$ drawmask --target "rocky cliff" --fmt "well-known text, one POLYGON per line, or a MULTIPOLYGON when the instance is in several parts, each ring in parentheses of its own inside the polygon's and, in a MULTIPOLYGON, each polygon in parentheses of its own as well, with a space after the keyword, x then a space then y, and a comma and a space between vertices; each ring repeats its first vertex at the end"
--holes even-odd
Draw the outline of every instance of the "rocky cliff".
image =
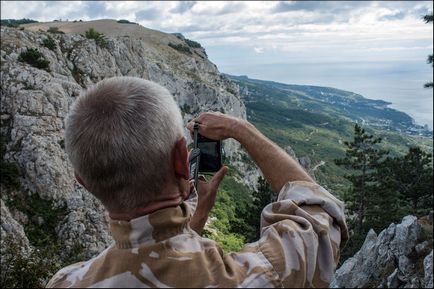
MULTIPOLYGON (((118 23, 112 19, 86 22, 58 22, 29 24, 23 29, 1 27, 1 130, 4 148, 3 157, 5 162, 16 163, 21 186, 13 190, 2 187, 1 219, 2 237, 11 236, 21 240, 28 246, 28 241, 22 228, 33 223, 53 228, 62 245, 61 254, 74 254, 78 251, 87 258, 99 252, 111 242, 103 209, 99 202, 77 184, 73 176, 73 172, 64 150, 64 121, 70 107, 82 89, 108 77, 124 75, 140 77, 154 81, 164 86, 173 94, 181 109, 186 122, 201 111, 217 110, 246 119, 246 111, 239 95, 239 87, 220 74, 215 65, 207 59, 205 50, 197 43, 186 40, 180 35, 174 35, 148 29, 138 25, 118 23), (38 68, 23 61, 22 55, 30 48, 36 48, 48 63, 46 68, 38 68), (90 27, 106 35, 103 43, 82 36, 90 27), (56 209, 56 216, 44 214, 52 207, 56 209)), ((240 147, 234 142, 226 142, 225 149, 227 156, 234 161, 241 158, 240 147)))
POLYGON ((330 286, 332 288, 433 288, 433 244, 432 233, 433 227, 432 216, 418 220, 415 216, 405 216, 400 224, 392 224, 378 235, 372 230, 370 230, 361 249, 352 257, 345 261, 341 267, 336 271, 334 278, 330 286))

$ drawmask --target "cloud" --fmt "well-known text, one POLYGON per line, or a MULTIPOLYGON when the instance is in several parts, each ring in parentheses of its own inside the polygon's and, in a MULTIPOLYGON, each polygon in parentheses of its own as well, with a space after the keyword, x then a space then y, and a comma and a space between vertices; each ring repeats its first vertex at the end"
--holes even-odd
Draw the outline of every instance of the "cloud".
POLYGON ((273 7, 273 12, 278 13, 287 12, 287 11, 308 10, 318 10, 316 9, 322 8, 329 5, 328 3, 320 1, 289 1, 291 2, 285 1, 280 1, 273 7))
POLYGON ((386 51, 394 51, 393 57, 397 57, 399 51, 409 53, 407 47, 426 47, 432 39, 432 26, 424 24, 420 17, 432 8, 432 2, 414 1, 401 2, 329 1, 285 1, 272 3, 264 1, 230 2, 218 1, 152 2, 120 1, 94 2, 80 1, 74 2, 10 1, 0 3, 2 18, 32 18, 42 21, 52 21, 52 17, 87 20, 101 18, 128 19, 150 28, 168 32, 180 32, 189 38, 200 42, 205 48, 226 45, 237 45, 257 56, 268 50, 282 57, 305 57, 309 55, 319 61, 331 58, 390 58, 386 51))
POLYGON ((82 12, 87 10, 84 2, 80 2, 64 1, 60 2, 50 1, 42 2, 44 1, 1 1, 1 19, 15 19, 28 18, 35 19, 39 21, 51 21, 55 19, 77 19, 75 18, 88 14, 82 12))
POLYGON ((306 11, 326 13, 333 13, 338 12, 340 13, 353 11, 362 8, 371 6, 372 4, 368 2, 360 1, 280 1, 273 8, 272 12, 277 13, 281 13, 291 11, 306 11))
POLYGON ((386 15, 385 15, 379 18, 380 21, 397 20, 401 20, 405 18, 406 14, 402 11, 396 11, 390 14, 386 15))
POLYGON ((195 5, 191 11, 196 15, 217 15, 217 16, 243 12, 247 4, 240 2, 234 2, 214 1, 200 1, 195 5))
POLYGON ((155 8, 150 8, 148 9, 142 10, 135 13, 136 21, 146 21, 155 20, 159 18, 160 17, 159 12, 159 10, 155 8))
POLYGON ((182 1, 178 3, 177 6, 171 9, 170 12, 175 13, 183 14, 184 13, 192 9, 196 3, 196 1, 182 1))
POLYGON ((88 1, 90 2, 86 2, 87 7, 85 9, 86 12, 89 17, 93 18, 93 17, 97 18, 98 17, 102 17, 106 15, 107 11, 107 10, 106 6, 104 2, 96 1, 88 1))

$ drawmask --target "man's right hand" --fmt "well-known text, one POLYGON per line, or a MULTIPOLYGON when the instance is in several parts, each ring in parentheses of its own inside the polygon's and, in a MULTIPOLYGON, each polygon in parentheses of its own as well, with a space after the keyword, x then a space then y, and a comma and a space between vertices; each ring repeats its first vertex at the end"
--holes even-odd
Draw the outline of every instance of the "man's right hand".
POLYGON ((251 124, 247 121, 217 112, 206 112, 201 114, 186 126, 193 133, 194 122, 199 123, 199 133, 208 138, 216 140, 222 140, 228 138, 233 138, 240 142, 247 151, 258 166, 274 191, 279 192, 287 182, 296 181, 306 181, 316 183, 309 175, 299 164, 297 160, 295 160, 290 156, 281 148, 268 139, 251 124))
POLYGON ((199 133, 204 136, 210 139, 217 140, 221 140, 229 138, 236 138, 236 133, 240 128, 244 121, 241 119, 217 112, 205 112, 200 114, 197 118, 192 119, 187 125, 187 129, 188 128, 192 134, 193 130, 194 123, 199 123, 199 133))

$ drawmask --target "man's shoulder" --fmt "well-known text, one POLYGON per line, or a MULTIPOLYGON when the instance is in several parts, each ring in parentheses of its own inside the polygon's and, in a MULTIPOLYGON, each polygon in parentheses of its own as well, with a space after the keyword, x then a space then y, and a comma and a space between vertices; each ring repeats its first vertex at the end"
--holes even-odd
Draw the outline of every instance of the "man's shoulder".
POLYGON ((134 248, 128 248, 122 249, 115 247, 107 249, 104 254, 88 261, 71 265, 62 269, 52 278, 47 287, 85 287, 94 286, 98 287, 149 286, 164 287, 217 286, 232 287, 236 286, 247 287, 254 284, 267 285, 274 284, 275 278, 272 273, 273 269, 271 265, 259 250, 257 243, 246 245, 240 252, 225 253, 215 241, 202 237, 193 232, 185 232, 159 242, 151 241, 134 248), (192 280, 191 274, 197 276, 192 280))
POLYGON ((76 282, 82 279, 88 272, 90 268, 94 261, 106 255, 108 251, 112 249, 115 246, 111 245, 102 252, 93 258, 89 260, 76 263, 67 266, 58 271, 51 279, 48 283, 46 287, 49 288, 64 288, 73 286, 76 282))
POLYGON ((73 282, 74 278, 69 277, 79 271, 84 269, 88 264, 91 260, 88 261, 80 262, 69 265, 61 269, 51 278, 46 287, 48 288, 63 287, 69 287, 73 282))

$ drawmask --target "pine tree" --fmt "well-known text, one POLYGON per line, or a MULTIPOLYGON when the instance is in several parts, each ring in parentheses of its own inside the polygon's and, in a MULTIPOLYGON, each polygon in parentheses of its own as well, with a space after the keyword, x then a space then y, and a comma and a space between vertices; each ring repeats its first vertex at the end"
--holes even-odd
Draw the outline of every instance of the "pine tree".
POLYGON ((364 233, 366 218, 376 218, 380 209, 378 204, 379 194, 378 196, 379 188, 377 180, 377 169, 384 159, 387 152, 378 148, 378 144, 383 140, 380 138, 376 138, 372 135, 367 134, 363 128, 356 123, 354 133, 354 140, 351 142, 343 142, 347 148, 345 158, 335 160, 335 163, 353 171, 353 173, 344 176, 352 183, 350 191, 344 196, 349 212, 356 217, 356 221, 354 225, 356 234, 360 235, 364 233))
POLYGON ((262 211, 264 207, 273 202, 277 200, 278 193, 274 192, 271 188, 266 179, 261 176, 258 179, 258 185, 256 191, 252 192, 253 202, 250 208, 250 212, 248 214, 247 218, 250 225, 256 229, 255 234, 253 238, 249 239, 249 241, 253 241, 259 239, 260 235, 260 220, 262 211))
MULTIPOLYGON (((423 17, 424 21, 428 24, 428 23, 433 22, 433 14, 431 11, 431 14, 428 14, 423 17)), ((429 55, 427 60, 428 64, 432 64, 434 68, 433 59, 433 54, 429 55)), ((433 82, 429 82, 424 85, 426 88, 433 87, 433 82)))
MULTIPOLYGON (((426 213, 424 209, 428 209, 432 208, 433 177, 432 162, 432 154, 424 152, 424 151, 417 147, 412 147, 405 156, 397 157, 390 161, 388 168, 390 176, 389 187, 399 193, 403 202, 410 204, 411 212, 407 212, 413 214, 426 213)), ((386 178, 381 181, 386 182, 386 178)))
POLYGON ((407 202, 402 200, 398 187, 399 187, 399 182, 396 177, 397 168, 400 167, 399 158, 392 157, 388 157, 377 167, 378 192, 375 196, 375 201, 377 208, 376 215, 370 217, 368 223, 374 230, 378 232, 386 228, 392 223, 396 223, 400 221, 404 215, 406 215, 405 209, 407 206, 407 202))

